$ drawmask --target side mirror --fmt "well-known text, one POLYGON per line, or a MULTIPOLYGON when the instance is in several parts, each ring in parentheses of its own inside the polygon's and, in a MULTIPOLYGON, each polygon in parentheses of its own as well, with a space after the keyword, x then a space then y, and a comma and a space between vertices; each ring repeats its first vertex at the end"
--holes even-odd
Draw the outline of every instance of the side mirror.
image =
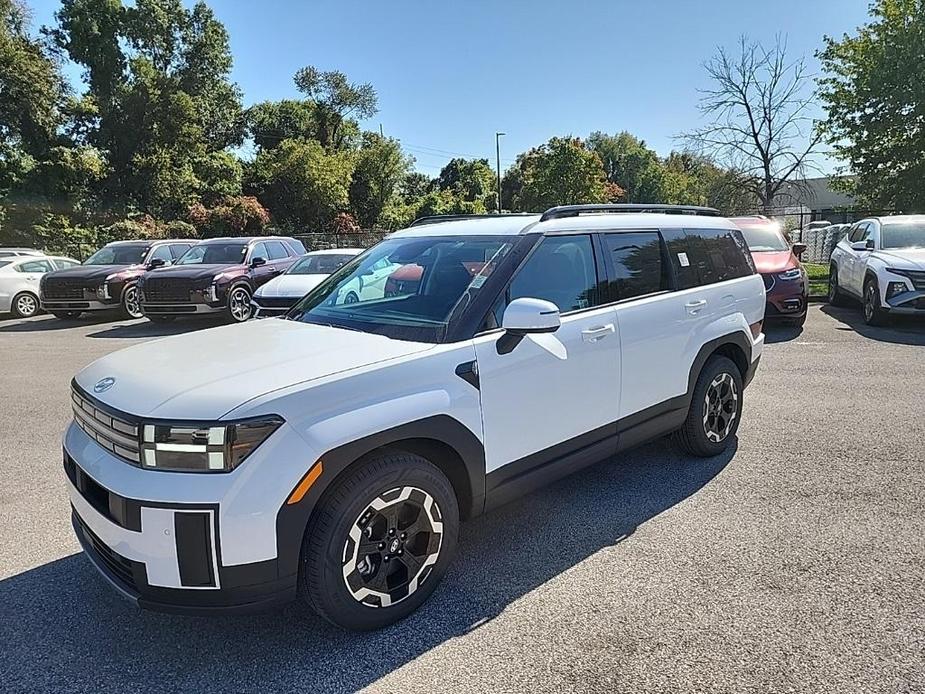
POLYGON ((251 260, 250 267, 253 268, 259 267, 265 265, 267 261, 265 258, 258 256, 251 260))
POLYGON ((805 243, 795 243, 792 247, 792 252, 798 257, 805 253, 808 247, 805 243))
POLYGON ((871 239, 864 241, 851 242, 850 246, 853 251, 864 251, 869 250, 873 248, 873 243, 871 239))
POLYGON ((506 332, 518 335, 523 335, 533 333, 548 333, 555 332, 561 325, 559 308, 553 303, 545 300, 533 298, 520 298, 514 300, 507 306, 502 319, 502 327, 506 332))
POLYGON ((162 267, 167 265, 166 261, 162 258, 154 258, 148 263, 147 268, 149 270, 158 269, 156 268, 162 267))

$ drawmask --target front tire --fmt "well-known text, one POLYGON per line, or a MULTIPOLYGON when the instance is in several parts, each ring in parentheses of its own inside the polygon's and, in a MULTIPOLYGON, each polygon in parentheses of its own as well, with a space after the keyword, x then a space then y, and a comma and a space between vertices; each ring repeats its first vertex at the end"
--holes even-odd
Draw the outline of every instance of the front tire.
POLYGON ((833 263, 830 266, 830 271, 828 283, 828 304, 835 306, 844 306, 846 303, 845 297, 841 291, 838 282, 838 274, 837 265, 833 263))
POLYGON ((687 418, 677 433, 677 441, 685 452, 698 457, 713 457, 724 452, 735 435, 741 418, 743 385, 741 373, 735 363, 727 357, 717 355, 710 358, 704 366, 695 385, 687 418))
POLYGON ((251 317, 253 310, 250 290, 244 284, 231 288, 227 298, 226 315, 229 320, 235 323, 242 323, 247 321, 251 317))
POLYGON ((123 315, 128 318, 134 319, 138 319, 144 316, 138 296, 138 292, 137 285, 131 284, 123 290, 121 306, 123 315))
POLYGON ((877 327, 885 325, 888 320, 888 313, 882 308, 880 299, 879 286, 876 279, 870 278, 865 282, 863 304, 863 314, 866 325, 877 327))
POLYGON ((38 297, 30 292, 22 292, 14 297, 12 303, 12 313, 19 318, 30 318, 36 315, 40 311, 40 306, 38 297))
POLYGON ((312 518, 303 541, 299 588, 301 598, 319 615, 336 625, 353 630, 377 629, 398 621, 417 609, 431 594, 447 570, 454 553, 458 534, 459 514, 457 499, 451 483, 437 467, 419 456, 399 451, 380 453, 357 467, 328 492, 312 518))

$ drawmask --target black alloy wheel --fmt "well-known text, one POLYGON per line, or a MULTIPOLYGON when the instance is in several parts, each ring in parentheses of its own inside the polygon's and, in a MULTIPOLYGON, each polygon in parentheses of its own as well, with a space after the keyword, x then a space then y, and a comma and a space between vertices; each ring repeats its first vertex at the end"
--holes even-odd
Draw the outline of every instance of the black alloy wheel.
POLYGON ((676 434, 676 440, 684 451, 699 457, 711 457, 723 453, 733 439, 741 419, 743 386, 741 373, 735 362, 725 356, 714 355, 705 364, 699 375, 693 391, 690 407, 684 423, 676 434))

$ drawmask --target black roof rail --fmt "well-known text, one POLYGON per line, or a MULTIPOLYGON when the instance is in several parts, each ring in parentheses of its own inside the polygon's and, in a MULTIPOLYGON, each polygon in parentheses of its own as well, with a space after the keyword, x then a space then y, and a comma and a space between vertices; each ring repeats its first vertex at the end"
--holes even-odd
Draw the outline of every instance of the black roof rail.
POLYGON ((529 216, 534 216, 533 213, 503 213, 500 215, 496 213, 489 213, 485 214, 456 214, 434 215, 426 216, 415 219, 407 228, 429 224, 470 219, 510 217, 529 216))
POLYGON ((557 219, 577 216, 581 214, 600 213, 655 213, 706 216, 721 216, 720 212, 715 208, 687 205, 651 204, 590 204, 564 205, 551 208, 542 214, 540 222, 557 219))

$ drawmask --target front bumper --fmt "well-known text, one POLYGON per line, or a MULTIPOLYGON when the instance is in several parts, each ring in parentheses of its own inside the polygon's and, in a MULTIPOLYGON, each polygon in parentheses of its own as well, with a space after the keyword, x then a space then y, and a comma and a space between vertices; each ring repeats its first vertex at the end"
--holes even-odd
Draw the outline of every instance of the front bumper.
POLYGON ((904 315, 925 316, 925 291, 910 290, 894 296, 886 301, 884 308, 892 315, 904 315))
POLYGON ((120 308, 119 302, 111 302, 109 303, 98 300, 65 300, 43 299, 41 302, 42 309, 47 312, 62 311, 77 311, 81 312, 104 311, 110 311, 120 308))
POLYGON ((284 315, 303 297, 279 297, 267 298, 259 296, 254 296, 251 302, 255 319, 256 318, 279 317, 284 315))
MULTIPOLYGON (((299 542, 289 542, 282 548, 277 546, 278 514, 284 501, 271 501, 281 495, 285 499, 295 482, 272 480, 263 475, 233 479, 234 474, 210 475, 145 471, 111 455, 72 423, 65 437, 64 463, 75 531, 88 557, 105 578, 122 595, 142 607, 165 612, 196 614, 264 611, 293 600, 297 591, 299 542), (265 487, 277 483, 284 492, 271 493, 265 487)), ((283 438, 274 445, 268 439, 266 453, 273 458, 293 455, 293 441, 283 438)))
POLYGON ((808 301, 806 284, 801 280, 780 280, 774 275, 764 276, 766 291, 766 305, 765 316, 766 320, 800 318, 806 314, 808 301))
POLYGON ((172 303, 141 303, 141 311, 146 315, 195 315, 212 314, 221 312, 225 309, 224 305, 213 305, 205 303, 183 303, 176 302, 172 303))

